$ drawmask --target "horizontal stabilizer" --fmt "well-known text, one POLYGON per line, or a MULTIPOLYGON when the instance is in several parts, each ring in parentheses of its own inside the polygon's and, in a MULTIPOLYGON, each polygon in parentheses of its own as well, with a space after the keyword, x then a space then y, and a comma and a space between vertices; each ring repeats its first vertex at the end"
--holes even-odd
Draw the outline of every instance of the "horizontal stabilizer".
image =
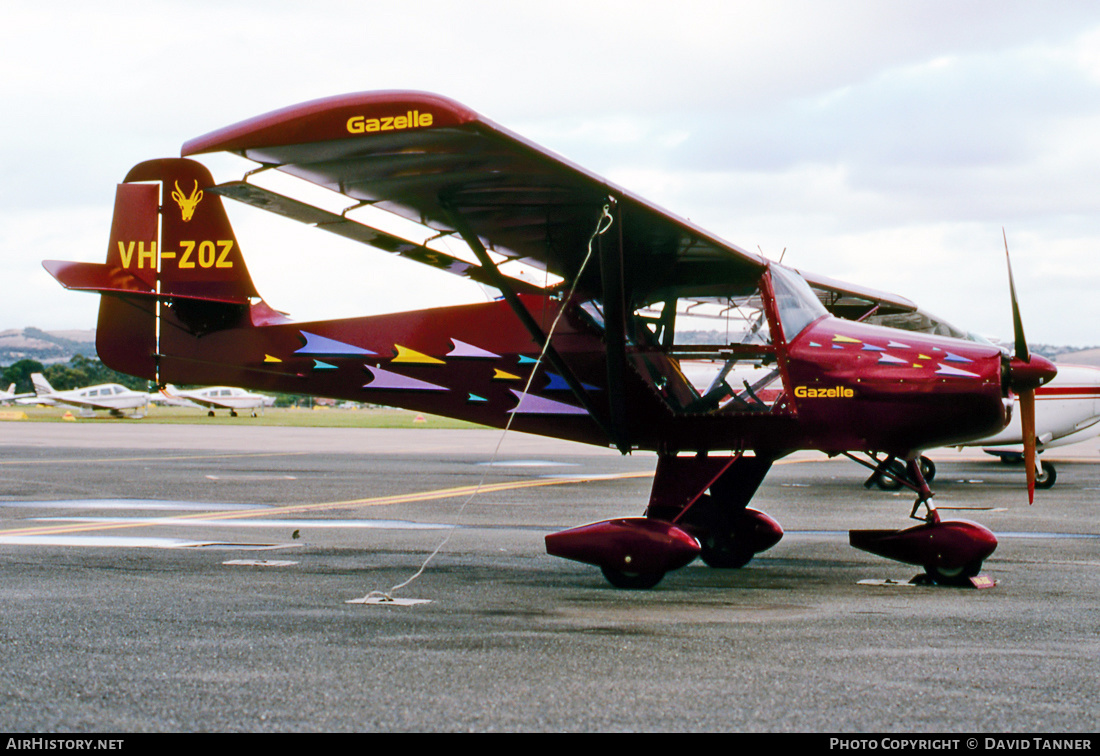
POLYGON ((76 262, 53 260, 44 260, 43 267, 64 287, 71 290, 144 296, 156 295, 155 289, 146 282, 126 270, 113 265, 98 263, 76 262))
POLYGON ((246 298, 201 294, 197 293, 180 294, 169 292, 158 293, 150 284, 122 268, 111 264, 46 260, 42 265, 61 285, 70 290, 166 300, 177 300, 181 299, 236 304, 246 304, 250 301, 246 298))

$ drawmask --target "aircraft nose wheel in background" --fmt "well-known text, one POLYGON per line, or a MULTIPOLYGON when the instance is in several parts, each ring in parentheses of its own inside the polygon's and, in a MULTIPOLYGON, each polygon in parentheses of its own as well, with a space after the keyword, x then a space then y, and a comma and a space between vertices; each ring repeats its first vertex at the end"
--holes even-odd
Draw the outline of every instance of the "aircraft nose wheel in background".
MULTIPOLYGON (((907 471, 905 462, 895 459, 889 464, 889 469, 893 472, 893 476, 886 474, 877 474, 871 478, 880 490, 895 491, 903 487, 903 480, 907 479, 907 471)), ((926 456, 919 457, 921 473, 925 481, 929 483, 935 479, 936 471, 936 464, 926 456)))
MULTIPOLYGON (((1056 469, 1054 464, 1046 461, 1041 461, 1036 469, 1035 482, 1036 489, 1051 489, 1055 484, 1057 477, 1056 469)), ((1020 465, 1024 464, 1024 459, 1022 454, 1001 452, 998 455, 1001 462, 1006 465, 1020 465)))
POLYGON ((1057 477, 1054 465, 1048 462, 1044 461, 1040 463, 1040 468, 1037 472, 1035 479, 1035 487, 1041 489, 1049 489, 1053 487, 1057 477))

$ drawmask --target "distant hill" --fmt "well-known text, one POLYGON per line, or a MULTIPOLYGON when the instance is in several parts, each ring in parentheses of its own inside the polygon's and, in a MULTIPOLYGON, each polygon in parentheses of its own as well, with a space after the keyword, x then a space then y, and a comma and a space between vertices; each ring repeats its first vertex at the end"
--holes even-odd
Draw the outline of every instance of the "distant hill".
POLYGON ((93 359, 97 356, 95 345, 95 330, 67 330, 45 331, 32 327, 0 331, 0 365, 10 365, 20 360, 27 359, 35 360, 44 364, 63 363, 70 361, 74 355, 80 354, 93 359))
POLYGON ((1090 348, 1082 350, 1074 350, 1061 351, 1055 355, 1054 360, 1057 363, 1072 365, 1081 365, 1096 366, 1100 367, 1100 348, 1090 348))

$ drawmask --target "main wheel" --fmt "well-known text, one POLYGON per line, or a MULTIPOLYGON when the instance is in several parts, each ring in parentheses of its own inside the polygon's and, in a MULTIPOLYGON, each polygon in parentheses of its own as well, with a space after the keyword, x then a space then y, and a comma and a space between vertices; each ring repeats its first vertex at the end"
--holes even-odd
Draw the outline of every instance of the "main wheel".
POLYGON ((1040 462, 1040 469, 1036 475, 1035 484, 1036 488, 1045 489, 1049 489, 1054 486, 1056 479, 1056 471, 1053 464, 1045 461, 1040 462))
POLYGON ((925 573, 938 585, 957 586, 969 585, 969 579, 981 573, 982 561, 977 561, 958 568, 945 568, 925 565, 925 573))
POLYGON ((610 584, 618 589, 637 590, 645 590, 655 587, 664 577, 665 572, 647 573, 631 573, 607 567, 601 567, 601 571, 610 584))
POLYGON ((699 539, 701 548, 700 557, 706 565, 712 568, 734 569, 743 567, 751 561, 755 554, 751 546, 739 541, 735 533, 724 535, 711 533, 699 539))

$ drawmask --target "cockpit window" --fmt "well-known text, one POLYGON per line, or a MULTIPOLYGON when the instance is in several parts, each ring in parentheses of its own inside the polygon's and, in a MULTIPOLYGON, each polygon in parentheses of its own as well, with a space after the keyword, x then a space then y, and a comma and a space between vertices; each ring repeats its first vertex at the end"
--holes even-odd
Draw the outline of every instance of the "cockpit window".
POLYGON ((828 312, 803 278, 793 271, 773 264, 770 268, 772 285, 775 296, 777 311, 786 340, 791 341, 808 325, 828 312))
POLYGON ((921 309, 915 311, 885 315, 870 315, 864 322, 887 327, 927 334, 976 341, 980 343, 991 343, 983 338, 966 332, 930 313, 921 309))

